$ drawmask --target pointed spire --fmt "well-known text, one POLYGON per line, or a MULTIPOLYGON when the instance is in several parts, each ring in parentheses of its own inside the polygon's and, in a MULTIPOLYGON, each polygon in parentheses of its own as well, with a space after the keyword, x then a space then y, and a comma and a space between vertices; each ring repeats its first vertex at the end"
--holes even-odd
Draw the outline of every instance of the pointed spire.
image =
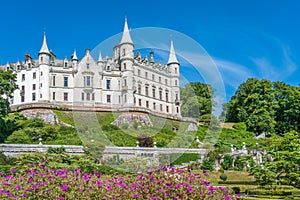
POLYGON ((101 62, 103 61, 102 54, 100 50, 99 54, 98 61, 101 62))
POLYGON ((50 54, 49 50, 48 49, 46 38, 46 34, 44 31, 44 36, 42 46, 39 52, 40 53, 45 53, 50 54))
POLYGON ((123 31, 122 38, 120 44, 125 43, 133 43, 130 35, 128 27, 127 18, 125 17, 124 29, 123 31))
POLYGON ((173 40, 171 40, 170 51, 168 62, 168 64, 175 63, 179 64, 179 63, 177 59, 176 54, 174 49, 173 40))
POLYGON ((72 55, 72 60, 78 60, 76 52, 76 49, 75 49, 72 55))

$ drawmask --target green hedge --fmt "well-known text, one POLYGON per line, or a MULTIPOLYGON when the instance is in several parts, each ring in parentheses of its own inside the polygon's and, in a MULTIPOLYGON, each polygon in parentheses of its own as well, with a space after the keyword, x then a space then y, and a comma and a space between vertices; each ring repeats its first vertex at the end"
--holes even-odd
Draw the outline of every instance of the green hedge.
POLYGON ((222 184, 233 185, 257 185, 259 184, 255 181, 247 180, 236 180, 234 181, 219 181, 218 184, 222 184))

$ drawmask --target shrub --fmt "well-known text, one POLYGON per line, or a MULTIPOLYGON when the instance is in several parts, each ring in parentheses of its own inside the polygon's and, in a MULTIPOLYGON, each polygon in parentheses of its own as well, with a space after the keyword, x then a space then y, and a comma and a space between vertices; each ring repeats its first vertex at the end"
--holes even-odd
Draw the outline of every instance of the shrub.
POLYGON ((247 129, 247 127, 245 123, 244 122, 240 122, 235 124, 234 123, 233 128, 237 130, 246 131, 247 129))
POLYGON ((136 121, 134 121, 132 125, 134 129, 137 129, 139 125, 140 124, 136 121))
POLYGON ((227 179, 227 175, 223 173, 220 175, 220 179, 225 182, 227 179))
POLYGON ((137 139, 139 143, 139 146, 142 147, 153 147, 153 139, 149 136, 147 134, 143 134, 139 136, 138 135, 137 139))
POLYGON ((66 151, 64 147, 55 148, 51 147, 50 146, 47 150, 47 153, 52 154, 59 154, 67 152, 66 151))

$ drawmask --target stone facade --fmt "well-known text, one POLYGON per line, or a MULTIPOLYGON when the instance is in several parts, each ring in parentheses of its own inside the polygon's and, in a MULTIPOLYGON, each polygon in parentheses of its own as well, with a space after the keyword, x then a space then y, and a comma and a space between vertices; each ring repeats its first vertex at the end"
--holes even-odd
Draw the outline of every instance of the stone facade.
POLYGON ((134 50, 134 44, 132 40, 128 29, 127 20, 125 20, 123 33, 121 41, 113 49, 113 56, 109 58, 102 58, 100 51, 98 61, 91 56, 89 49, 86 49, 85 55, 80 61, 77 57, 75 50, 70 59, 57 59, 55 55, 51 50, 49 51, 45 35, 38 55, 38 59, 34 59, 27 53, 23 62, 9 63, 0 67, 2 70, 13 70, 17 75, 17 82, 19 89, 15 91, 11 100, 12 107, 18 109, 23 106, 35 104, 45 104, 66 107, 70 107, 95 108, 95 110, 103 110, 107 111, 114 110, 140 111, 175 118, 181 118, 180 105, 180 91, 179 86, 180 70, 180 66, 175 53, 173 42, 171 42, 169 59, 167 64, 154 63, 154 53, 150 51, 150 59, 141 56, 140 52, 134 50))

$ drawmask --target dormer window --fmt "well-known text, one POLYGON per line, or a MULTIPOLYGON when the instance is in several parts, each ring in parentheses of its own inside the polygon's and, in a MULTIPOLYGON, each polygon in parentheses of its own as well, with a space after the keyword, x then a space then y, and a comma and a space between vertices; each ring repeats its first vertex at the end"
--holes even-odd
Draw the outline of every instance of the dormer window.
POLYGON ((110 71, 110 66, 107 66, 107 71, 110 71))
POLYGON ((28 68, 31 68, 31 63, 28 63, 28 68))
POLYGON ((64 64, 64 68, 68 68, 68 63, 66 61, 64 64))
POLYGON ((86 66, 88 70, 90 67, 89 63, 88 62, 86 66))

